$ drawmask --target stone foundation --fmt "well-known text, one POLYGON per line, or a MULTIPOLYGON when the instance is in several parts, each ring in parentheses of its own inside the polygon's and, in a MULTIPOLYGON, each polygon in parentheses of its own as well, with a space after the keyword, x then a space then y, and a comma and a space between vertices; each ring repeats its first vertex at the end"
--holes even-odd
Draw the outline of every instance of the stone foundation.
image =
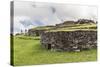
POLYGON ((63 31, 58 31, 60 32, 45 32, 41 34, 41 43, 44 48, 52 50, 61 51, 78 51, 86 49, 90 49, 98 47, 97 46, 97 31, 71 31, 67 32, 63 31))

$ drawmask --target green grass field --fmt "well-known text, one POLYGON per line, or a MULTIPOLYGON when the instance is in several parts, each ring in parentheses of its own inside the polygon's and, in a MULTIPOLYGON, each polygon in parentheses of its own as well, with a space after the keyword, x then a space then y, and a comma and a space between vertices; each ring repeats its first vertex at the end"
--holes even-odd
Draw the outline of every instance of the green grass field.
POLYGON ((78 62, 92 61, 96 61, 97 59, 97 50, 95 49, 85 51, 77 52, 55 52, 48 50, 44 49, 41 47, 39 37, 35 37, 23 36, 14 36, 14 65, 27 65, 42 64, 48 64, 61 63, 78 62))

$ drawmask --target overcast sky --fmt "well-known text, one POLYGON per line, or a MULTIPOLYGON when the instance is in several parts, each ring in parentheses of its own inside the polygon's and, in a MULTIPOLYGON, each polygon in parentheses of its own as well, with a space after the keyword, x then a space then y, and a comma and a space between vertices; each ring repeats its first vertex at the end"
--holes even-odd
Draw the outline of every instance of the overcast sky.
POLYGON ((14 33, 20 32, 20 30, 23 30, 38 26, 50 25, 54 25, 60 23, 62 23, 62 21, 73 20, 77 20, 82 18, 87 19, 91 19, 96 21, 97 19, 97 7, 95 6, 88 6, 80 5, 66 4, 62 4, 46 3, 42 3, 27 1, 14 1, 14 33))

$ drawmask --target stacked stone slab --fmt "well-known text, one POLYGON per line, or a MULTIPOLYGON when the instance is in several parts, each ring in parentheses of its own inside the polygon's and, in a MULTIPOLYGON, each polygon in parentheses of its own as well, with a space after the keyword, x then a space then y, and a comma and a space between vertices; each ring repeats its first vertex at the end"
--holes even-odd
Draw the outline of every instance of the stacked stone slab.
POLYGON ((82 31, 78 30, 80 31, 71 31, 67 32, 65 31, 51 32, 45 32, 41 34, 41 43, 44 48, 52 50, 61 51, 78 51, 86 49, 90 49, 98 47, 97 46, 97 31, 82 31))

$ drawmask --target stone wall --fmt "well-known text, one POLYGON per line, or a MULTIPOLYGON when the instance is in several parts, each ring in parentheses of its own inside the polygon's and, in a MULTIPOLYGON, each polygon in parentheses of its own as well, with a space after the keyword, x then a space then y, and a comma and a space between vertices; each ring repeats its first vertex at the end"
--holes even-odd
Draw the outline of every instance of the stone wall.
POLYGON ((42 33, 41 38, 41 43, 44 48, 52 50, 61 51, 78 51, 86 49, 96 48, 97 46, 97 31, 70 31, 68 32, 60 31, 58 32, 46 32, 42 33))

